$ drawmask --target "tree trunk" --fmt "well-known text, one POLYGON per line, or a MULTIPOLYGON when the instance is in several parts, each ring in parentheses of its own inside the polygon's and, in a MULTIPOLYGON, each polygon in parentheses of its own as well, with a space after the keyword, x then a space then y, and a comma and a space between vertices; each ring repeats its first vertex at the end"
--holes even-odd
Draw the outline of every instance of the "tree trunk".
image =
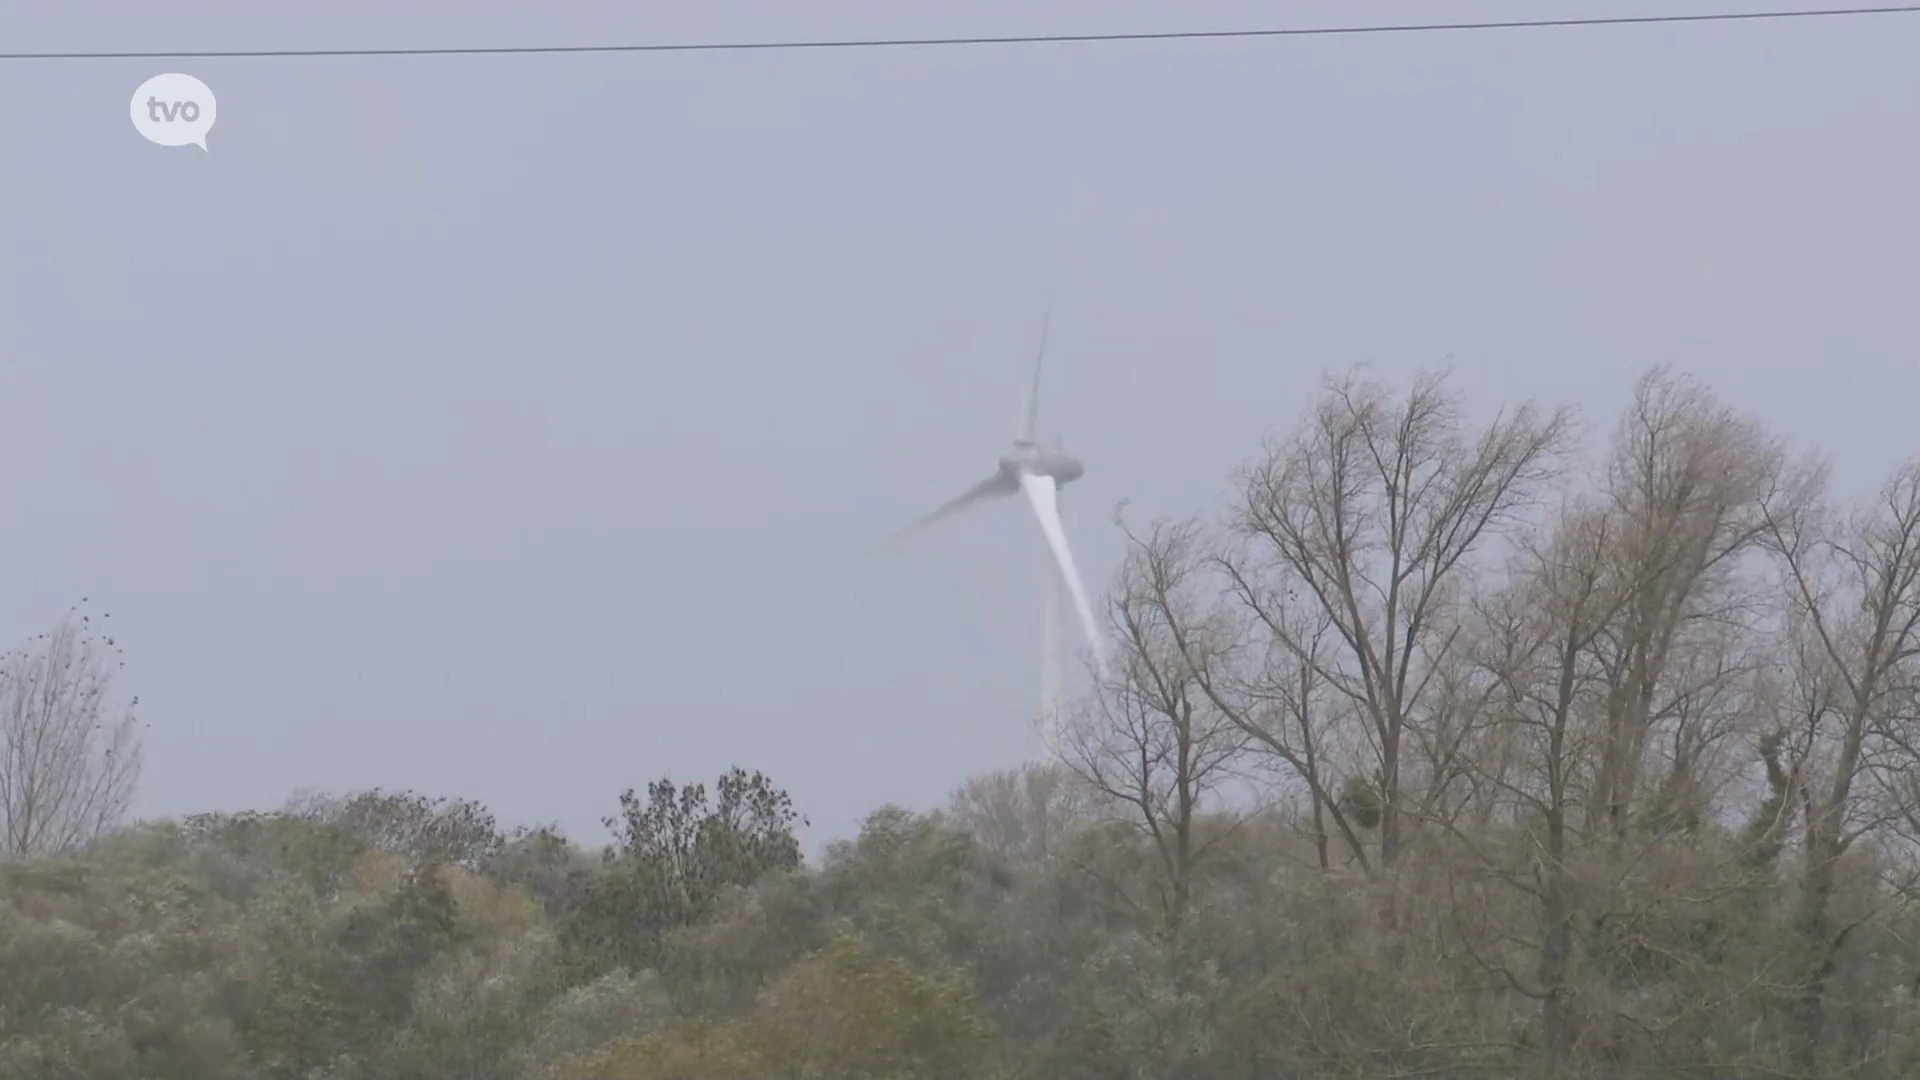
POLYGON ((1573 914, 1565 861, 1566 849, 1565 810, 1556 805, 1548 811, 1546 847, 1548 862, 1542 912, 1547 926, 1538 973, 1543 991, 1542 1018, 1544 1033, 1544 1076, 1559 1077, 1566 1073, 1575 1039, 1575 1022, 1569 978, 1571 963, 1573 914))

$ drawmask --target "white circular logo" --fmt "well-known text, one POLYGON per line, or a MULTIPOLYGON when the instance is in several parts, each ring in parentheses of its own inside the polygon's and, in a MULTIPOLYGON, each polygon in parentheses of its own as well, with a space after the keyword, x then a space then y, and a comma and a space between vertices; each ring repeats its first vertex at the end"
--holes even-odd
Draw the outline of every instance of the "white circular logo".
POLYGON ((206 150, 206 135, 216 121, 216 103, 213 93, 201 80, 187 74, 169 73, 155 76, 142 83, 134 92, 130 105, 130 117, 134 126, 144 138, 158 145, 174 147, 192 145, 206 150))

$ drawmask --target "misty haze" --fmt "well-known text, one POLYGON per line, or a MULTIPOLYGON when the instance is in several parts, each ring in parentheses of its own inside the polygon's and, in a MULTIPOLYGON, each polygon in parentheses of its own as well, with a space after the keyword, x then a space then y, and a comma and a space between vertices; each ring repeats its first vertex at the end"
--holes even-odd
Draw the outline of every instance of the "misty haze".
POLYGON ((208 3, 15 6, 0 61, 13 126, 0 165, 10 242, 0 254, 0 491, 0 1080, 1237 1080, 1379 1078, 1898 1080, 1920 1075, 1920 329, 1920 9, 1760 18, 1747 0, 1610 8, 1593 0, 1022 5, 624 5, 288 8, 208 3), (682 51, 564 50, 707 43, 682 51))

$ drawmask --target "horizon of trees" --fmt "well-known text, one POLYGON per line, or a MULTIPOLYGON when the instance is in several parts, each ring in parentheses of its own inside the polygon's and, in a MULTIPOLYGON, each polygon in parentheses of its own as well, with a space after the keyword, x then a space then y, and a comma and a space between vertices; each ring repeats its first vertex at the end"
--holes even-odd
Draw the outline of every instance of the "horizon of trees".
POLYGON ((1862 498, 1839 496, 1823 463, 1685 376, 1653 369, 1604 439, 1583 438, 1576 413, 1524 404, 1476 417, 1440 374, 1389 386, 1356 373, 1329 378, 1312 406, 1245 463, 1223 513, 1120 524, 1129 552, 1107 595, 1113 669, 1076 708, 1053 761, 971 778, 936 812, 884 807, 810 863, 794 835, 800 812, 771 776, 734 768, 709 787, 663 780, 619 795, 610 844, 590 851, 551 828, 504 828, 476 802, 385 790, 303 798, 282 809, 123 824, 139 761, 130 712, 113 704, 111 641, 76 618, 0 665, 0 1076, 55 1080, 574 1080, 1072 1080, 1424 1077, 1891 1079, 1920 1071, 1920 457, 1862 498))

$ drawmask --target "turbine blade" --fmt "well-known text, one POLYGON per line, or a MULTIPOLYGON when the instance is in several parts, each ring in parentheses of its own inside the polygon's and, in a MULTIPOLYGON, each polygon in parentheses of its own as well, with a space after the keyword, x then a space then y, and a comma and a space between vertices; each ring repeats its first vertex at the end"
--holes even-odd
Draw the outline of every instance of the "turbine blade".
POLYGON ((1053 297, 1049 297, 1038 351, 1035 362, 1032 383, 1027 401, 1023 425, 1015 437, 1016 442, 1032 444, 1036 441, 1038 400, 1042 366, 1050 330, 1051 315, 1054 303, 1053 297))
POLYGON ((1020 483, 1033 509, 1068 590, 1101 674, 1106 676, 1107 670, 1103 643, 1085 589, 1073 560, 1058 508, 1056 483, 1052 477, 1029 473, 1021 473, 1020 483))
POLYGON ((987 498, 1011 495, 1017 488, 1017 484, 1001 473, 995 473, 893 535, 874 549, 874 553, 892 548, 940 521, 957 513, 972 504, 987 498))

